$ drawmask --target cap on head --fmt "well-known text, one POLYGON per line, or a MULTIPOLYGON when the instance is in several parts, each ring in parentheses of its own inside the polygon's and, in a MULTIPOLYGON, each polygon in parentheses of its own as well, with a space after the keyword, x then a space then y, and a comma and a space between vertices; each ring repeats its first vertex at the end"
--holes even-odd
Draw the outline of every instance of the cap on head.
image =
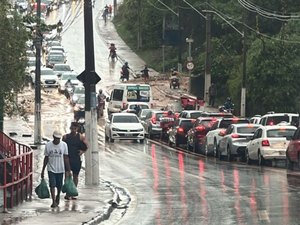
POLYGON ((61 135, 60 131, 56 130, 53 132, 53 137, 59 139, 62 137, 62 133, 61 135))

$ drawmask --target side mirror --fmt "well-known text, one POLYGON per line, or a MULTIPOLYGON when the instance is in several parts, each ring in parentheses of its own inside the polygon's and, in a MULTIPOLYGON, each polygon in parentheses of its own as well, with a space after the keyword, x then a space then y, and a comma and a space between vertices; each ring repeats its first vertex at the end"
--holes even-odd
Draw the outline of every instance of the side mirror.
POLYGON ((106 99, 106 102, 109 102, 110 100, 110 98, 108 96, 106 99))

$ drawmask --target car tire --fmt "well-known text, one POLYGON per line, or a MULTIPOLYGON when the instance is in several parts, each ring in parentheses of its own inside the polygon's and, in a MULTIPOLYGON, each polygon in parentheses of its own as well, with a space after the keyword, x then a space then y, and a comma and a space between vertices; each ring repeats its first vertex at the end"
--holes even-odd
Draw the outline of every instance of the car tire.
POLYGON ((217 159, 218 155, 218 148, 216 140, 215 139, 213 147, 213 151, 214 157, 216 157, 217 159))
POLYGON ((108 141, 109 141, 109 137, 105 134, 105 140, 108 141))
POLYGON ((114 143, 114 140, 111 136, 110 134, 109 141, 112 143, 114 143))
POLYGON ((178 139, 175 137, 175 141, 174 145, 175 147, 179 147, 178 139))
POLYGON ((263 157, 261 154, 260 150, 258 153, 258 166, 263 166, 265 162, 264 158, 263 157))
POLYGON ((298 154, 298 168, 300 171, 300 154, 298 154))
POLYGON ((145 139, 141 139, 139 140, 141 144, 143 144, 145 139))
POLYGON ((219 150, 217 146, 218 151, 217 152, 218 159, 221 161, 222 159, 223 161, 223 157, 220 150, 219 150))
POLYGON ((289 170, 294 170, 294 164, 287 155, 286 158, 286 168, 289 170))
POLYGON ((250 158, 249 153, 247 148, 245 151, 246 161, 246 163, 249 165, 251 165, 252 161, 250 158))
POLYGON ((230 146, 228 144, 227 149, 227 160, 228 162, 232 161, 232 158, 230 146))
POLYGON ((192 149, 192 148, 189 143, 188 140, 186 146, 187 151, 191 151, 192 149))
POLYGON ((208 145, 206 141, 205 141, 203 145, 204 147, 203 146, 204 150, 204 155, 209 156, 209 154, 208 145))

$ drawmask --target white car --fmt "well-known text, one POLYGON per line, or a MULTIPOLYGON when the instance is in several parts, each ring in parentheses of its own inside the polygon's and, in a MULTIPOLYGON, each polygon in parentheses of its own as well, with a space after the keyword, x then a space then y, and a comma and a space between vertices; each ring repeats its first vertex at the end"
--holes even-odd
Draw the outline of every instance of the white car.
MULTIPOLYGON (((41 75, 40 78, 41 86, 44 87, 58 87, 58 75, 50 68, 43 67, 42 69, 41 67, 40 74, 41 75)), ((35 81, 35 72, 33 72, 31 74, 32 82, 34 85, 35 81)))
POLYGON ((135 109, 136 105, 138 105, 142 111, 142 109, 149 109, 149 105, 147 103, 141 102, 129 102, 125 105, 125 109, 124 107, 122 112, 133 113, 135 113, 135 109))
POLYGON ((145 132, 143 127, 140 121, 136 115, 131 113, 114 113, 109 116, 109 118, 106 122, 105 127, 105 140, 107 141, 114 142, 114 140, 139 140, 141 144, 142 143, 144 142, 145 136, 145 132))
POLYGON ((291 139, 296 131, 296 127, 289 125, 276 125, 272 126, 262 126, 257 129, 249 142, 246 147, 246 160, 249 165, 253 160, 257 160, 259 165, 263 165, 266 160, 278 159, 285 160, 286 158, 286 150, 291 139))

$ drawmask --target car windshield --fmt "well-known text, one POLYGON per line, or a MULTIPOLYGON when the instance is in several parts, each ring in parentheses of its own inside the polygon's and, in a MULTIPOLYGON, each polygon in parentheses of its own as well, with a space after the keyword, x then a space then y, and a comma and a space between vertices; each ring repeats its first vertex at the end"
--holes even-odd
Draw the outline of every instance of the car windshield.
POLYGON ((250 122, 247 120, 235 119, 231 119, 233 120, 222 120, 220 123, 219 129, 220 128, 226 128, 230 125, 233 124, 248 123, 250 122))
POLYGON ((53 70, 41 70, 41 75, 55 75, 55 74, 53 70))
POLYGON ((193 124, 191 120, 182 120, 180 124, 180 128, 181 127, 187 130, 191 129, 193 126, 193 124))
POLYGON ((54 68, 55 71, 70 71, 71 69, 69 65, 55 65, 54 68))
POLYGON ((244 134, 254 134, 254 133, 258 127, 238 127, 237 129, 237 133, 244 134))
POLYGON ((77 75, 65 74, 63 74, 61 78, 61 80, 69 80, 67 79, 73 80, 77 80, 77 75))
POLYGON ((79 87, 81 88, 75 88, 74 93, 79 94, 84 94, 85 92, 84 87, 79 87))
POLYGON ((51 61, 64 61, 64 59, 63 55, 49 55, 48 60, 51 61))
POLYGON ((196 119, 201 116, 201 112, 194 112, 190 114, 190 118, 195 119, 196 119))
POLYGON ((293 129, 279 128, 281 129, 271 129, 267 131, 267 137, 272 138, 281 137, 285 137, 289 138, 293 137, 293 136, 295 132, 295 130, 293 129))
POLYGON ((113 119, 113 123, 139 123, 139 121, 137 117, 133 116, 114 116, 113 119))
MULTIPOLYGON (((138 106, 142 109, 149 109, 149 106, 147 105, 140 105, 138 106)), ((129 109, 135 109, 135 105, 131 105, 130 104, 129 109)))

